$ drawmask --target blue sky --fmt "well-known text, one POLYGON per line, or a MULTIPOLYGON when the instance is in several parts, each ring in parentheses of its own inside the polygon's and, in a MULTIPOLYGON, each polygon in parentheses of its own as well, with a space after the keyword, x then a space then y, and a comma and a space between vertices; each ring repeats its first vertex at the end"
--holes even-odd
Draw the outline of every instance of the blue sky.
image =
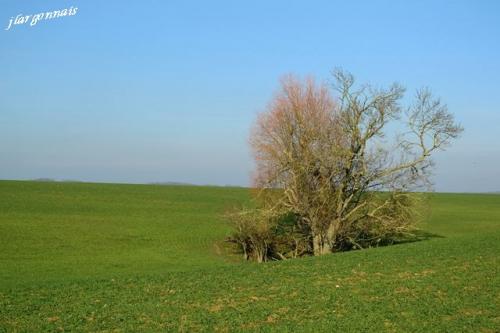
POLYGON ((451 149, 436 156, 435 188, 439 191, 475 192, 500 190, 500 4, 495 1, 278 1, 26 1, 3 0, 0 4, 0 173, 0 179, 29 179, 42 177, 104 182, 135 182, 173 181, 225 185, 247 185, 253 165, 247 141, 250 127, 258 112, 263 110, 277 87, 279 78, 286 73, 311 74, 327 80, 331 69, 341 67, 354 73, 359 81, 385 85, 397 80, 406 86, 410 95, 419 87, 428 86, 446 102, 466 131, 451 149), (78 6, 77 15, 39 22, 36 26, 18 25, 6 31, 10 18, 19 14, 29 14, 78 6))

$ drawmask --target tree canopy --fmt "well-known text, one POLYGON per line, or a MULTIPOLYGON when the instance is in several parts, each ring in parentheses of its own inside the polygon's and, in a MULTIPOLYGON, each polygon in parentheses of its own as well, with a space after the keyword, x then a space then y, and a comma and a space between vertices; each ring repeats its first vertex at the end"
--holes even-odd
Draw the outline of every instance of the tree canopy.
POLYGON ((317 84, 312 78, 302 80, 289 75, 281 81, 281 88, 271 101, 266 111, 260 114, 252 130, 250 140, 256 162, 253 186, 256 191, 257 208, 239 210, 231 213, 229 218, 235 223, 235 231, 231 238, 243 251, 246 258, 264 262, 270 258, 281 259, 309 254, 316 255, 389 243, 412 233, 417 218, 419 196, 414 192, 430 189, 430 177, 433 165, 431 157, 434 152, 445 148, 463 131, 445 105, 426 88, 418 90, 412 104, 404 107, 402 100, 406 89, 396 83, 385 89, 367 85, 356 86, 353 74, 337 69, 333 74, 334 84, 330 87, 324 83, 317 84), (397 123, 402 132, 388 136, 390 123, 397 123))

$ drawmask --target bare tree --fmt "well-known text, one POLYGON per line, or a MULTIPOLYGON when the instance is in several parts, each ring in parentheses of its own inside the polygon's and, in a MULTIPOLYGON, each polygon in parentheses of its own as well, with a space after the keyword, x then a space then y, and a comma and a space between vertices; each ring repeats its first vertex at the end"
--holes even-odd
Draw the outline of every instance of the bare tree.
POLYGON ((302 81, 290 76, 282 80, 281 90, 274 98, 266 111, 260 115, 251 135, 251 144, 255 154, 257 166, 254 185, 257 189, 261 212, 266 212, 259 221, 268 221, 267 252, 272 257, 283 258, 297 252, 297 248, 287 248, 287 254, 276 250, 282 248, 273 237, 280 224, 280 216, 294 216, 295 231, 299 230, 307 241, 312 254, 319 255, 335 251, 366 247, 388 242, 411 232, 418 212, 415 208, 418 197, 411 192, 430 187, 429 175, 432 168, 431 156, 436 150, 444 148, 463 131, 444 105, 426 89, 418 90, 414 104, 406 108, 400 104, 405 90, 397 83, 386 89, 378 89, 368 85, 356 88, 353 75, 337 69, 333 74, 335 80, 333 97, 325 83, 318 85, 311 79, 302 81), (386 138, 387 125, 391 122, 399 122, 406 129, 391 141, 386 138))

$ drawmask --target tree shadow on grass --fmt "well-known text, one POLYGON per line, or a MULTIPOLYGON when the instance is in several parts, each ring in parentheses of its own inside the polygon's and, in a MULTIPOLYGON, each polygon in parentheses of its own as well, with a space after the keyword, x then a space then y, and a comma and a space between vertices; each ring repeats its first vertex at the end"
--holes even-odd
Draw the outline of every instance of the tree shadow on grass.
POLYGON ((406 235, 402 237, 392 240, 392 242, 385 244, 381 244, 381 246, 386 246, 402 244, 410 243, 428 240, 435 238, 445 238, 445 236, 418 229, 418 230, 413 231, 411 235, 406 235))

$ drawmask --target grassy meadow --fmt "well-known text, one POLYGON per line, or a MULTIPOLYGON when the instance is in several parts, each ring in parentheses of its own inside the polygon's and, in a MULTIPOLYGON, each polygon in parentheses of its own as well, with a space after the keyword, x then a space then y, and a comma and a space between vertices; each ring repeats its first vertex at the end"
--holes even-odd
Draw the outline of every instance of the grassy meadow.
POLYGON ((226 209, 249 200, 248 190, 239 188, 11 181, 0 181, 0 332, 76 331, 109 332, 232 332, 236 331, 319 332, 500 332, 500 289, 499 266, 500 240, 500 195, 476 194, 432 194, 428 219, 419 226, 434 237, 422 241, 372 249, 262 264, 244 262, 227 248, 223 240, 230 229, 220 216, 226 209))

